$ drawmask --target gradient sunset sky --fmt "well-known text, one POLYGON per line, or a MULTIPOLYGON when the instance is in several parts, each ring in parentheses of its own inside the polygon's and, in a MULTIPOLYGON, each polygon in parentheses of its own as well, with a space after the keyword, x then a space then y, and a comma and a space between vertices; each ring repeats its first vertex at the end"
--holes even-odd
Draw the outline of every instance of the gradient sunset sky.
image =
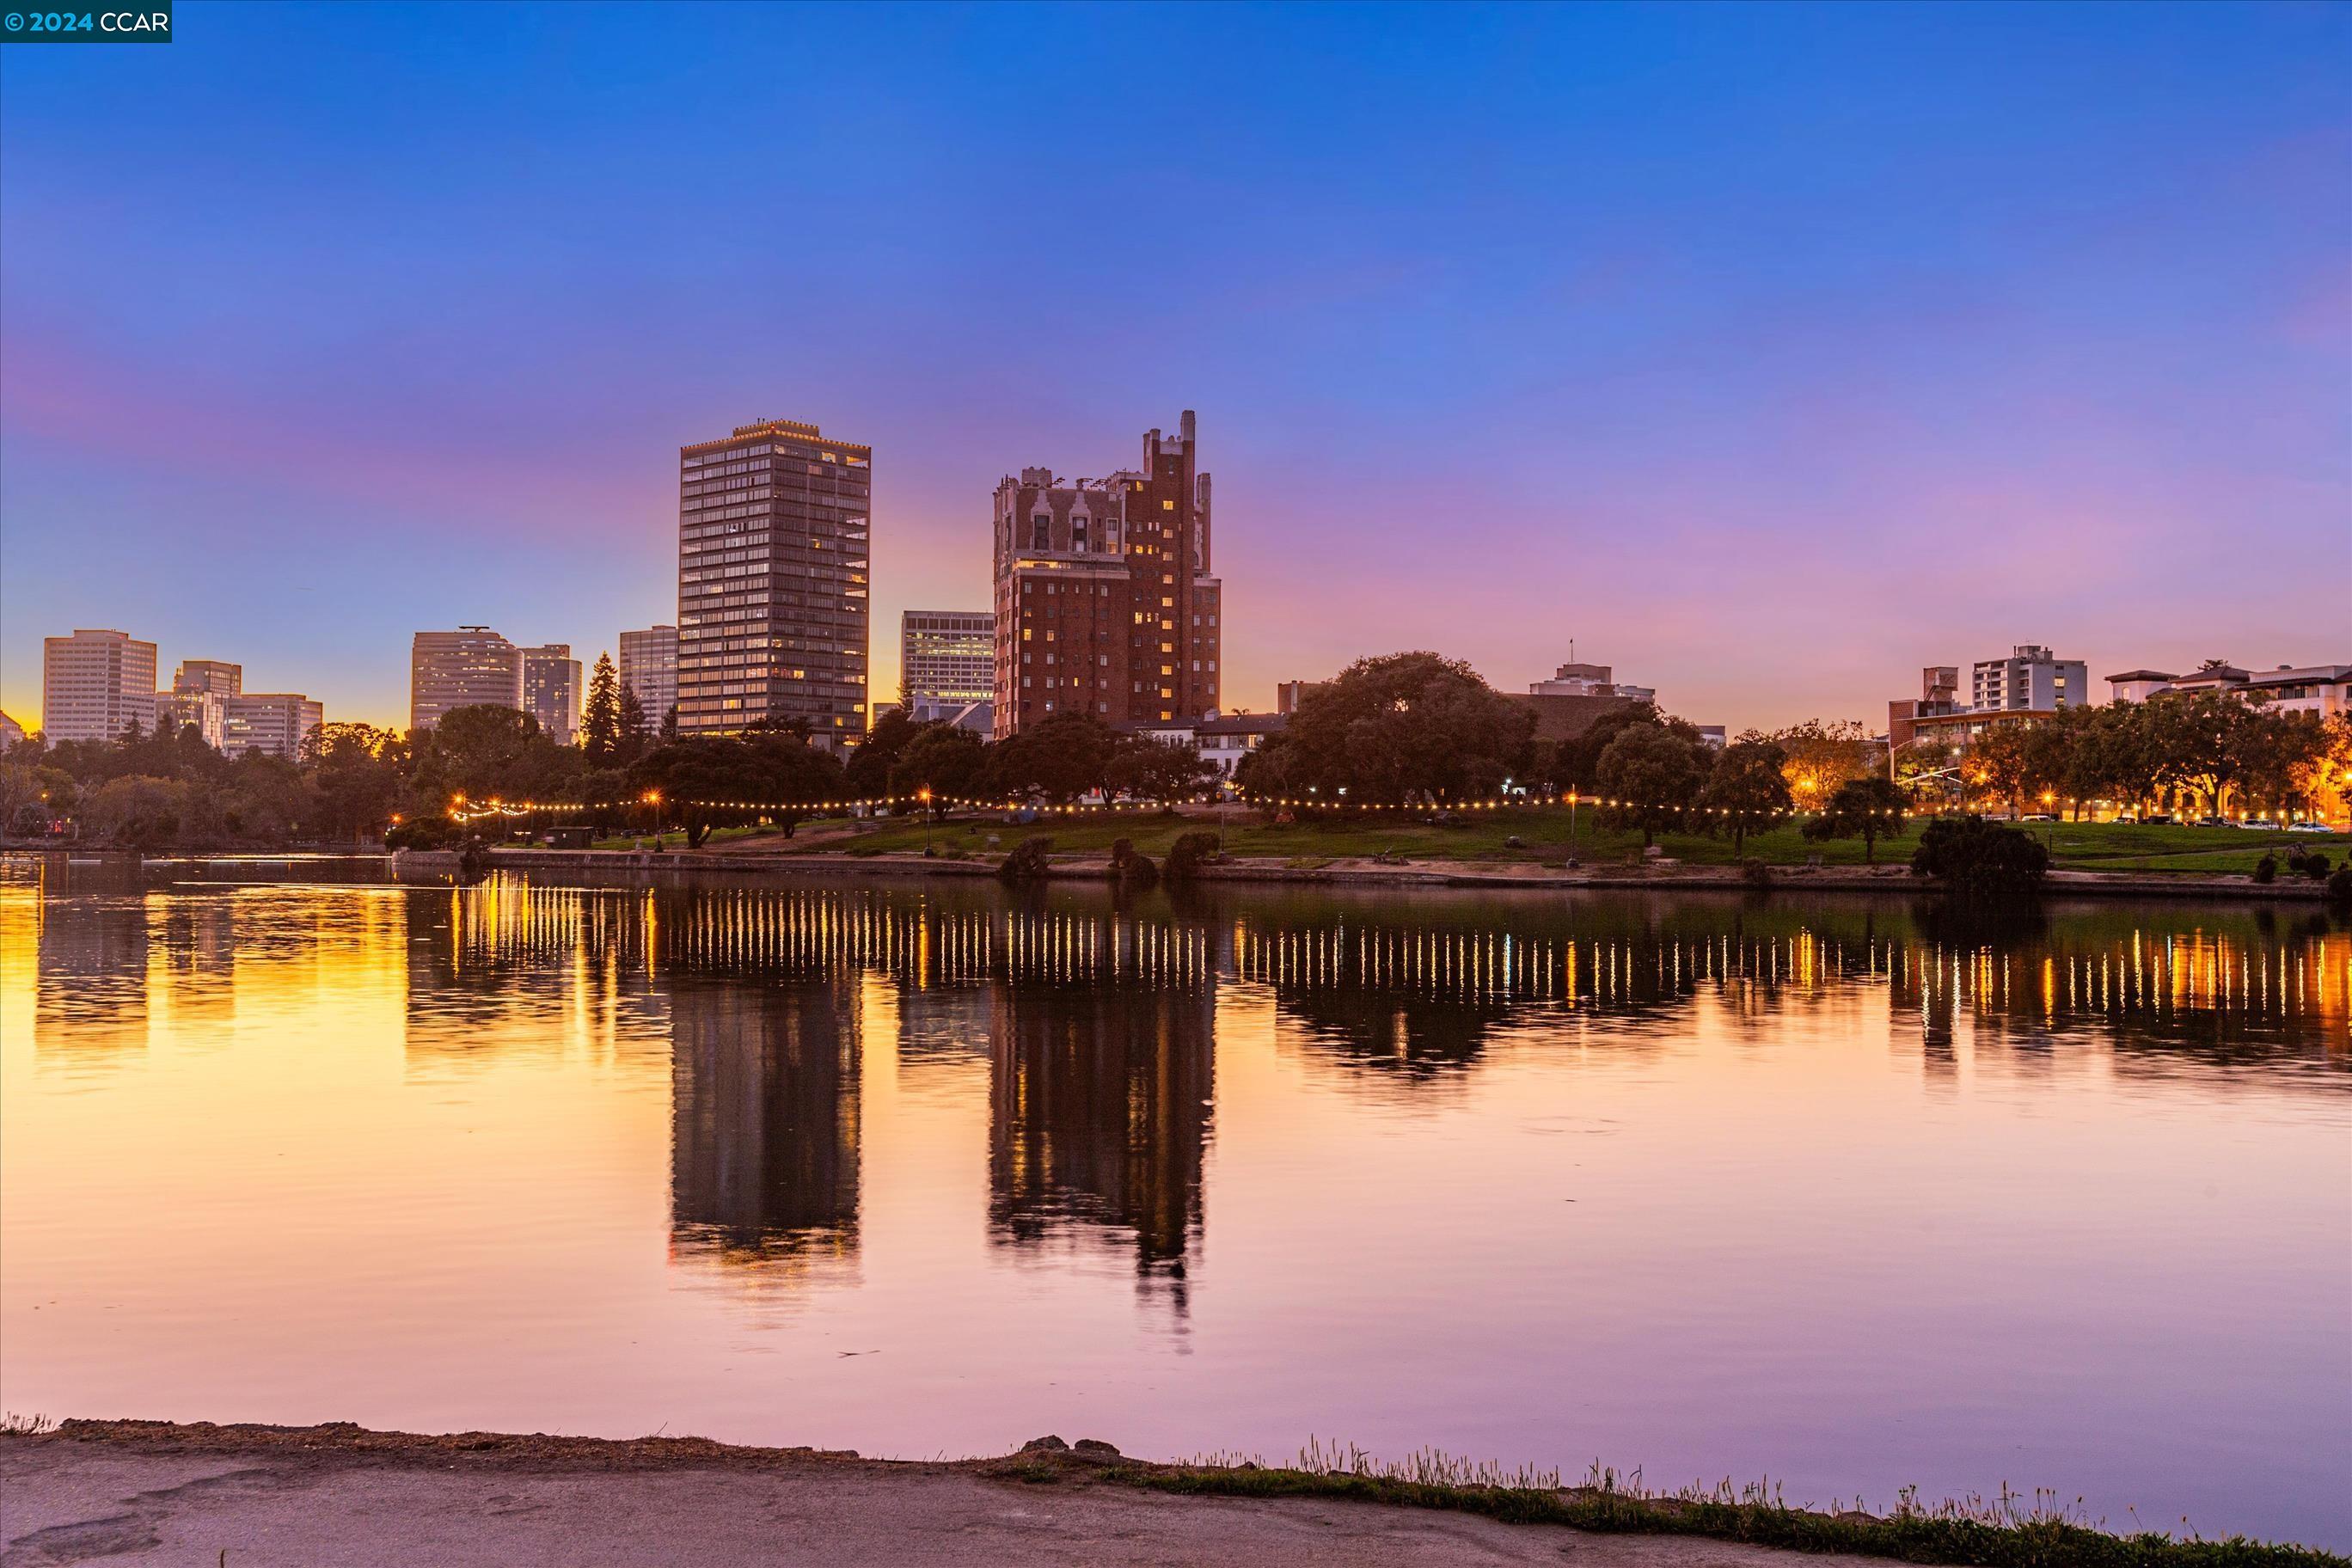
POLYGON ((1197 408, 1226 595, 1226 700, 1252 710, 1361 654, 1429 646, 1518 689, 1578 649, 1700 722, 1884 718, 1924 663, 1975 661, 2029 640, 2114 668, 2352 660, 2352 6, 1322 7, 239 5, 181 0, 169 47, 0 45, 0 709, 37 721, 42 636, 101 626, 157 641, 161 660, 236 658, 253 689, 307 689, 336 718, 405 722, 409 633, 473 622, 594 658, 624 628, 675 619, 676 447, 761 416, 803 419, 875 447, 874 690, 895 694, 901 608, 986 608, 993 485, 1028 464, 1093 476, 1136 462, 1141 432, 1197 408))

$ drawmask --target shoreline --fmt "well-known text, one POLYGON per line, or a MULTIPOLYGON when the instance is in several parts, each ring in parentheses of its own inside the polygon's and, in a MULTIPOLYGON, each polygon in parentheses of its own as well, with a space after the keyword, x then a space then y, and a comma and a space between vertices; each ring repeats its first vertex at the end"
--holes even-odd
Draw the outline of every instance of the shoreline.
MULTIPOLYGON (((1939 895, 1942 889, 1897 863, 1874 867, 1775 867, 1762 883, 1726 868, 1560 868, 1531 862, 1427 861, 1400 865, 1338 857, 1324 866, 1302 867, 1274 859, 1240 859, 1202 867, 1199 881, 1257 885, 1613 891, 1857 892, 1911 897, 1939 895)), ((496 848, 489 852, 494 866, 522 870, 719 871, 777 874, 913 876, 994 879, 996 864, 990 858, 956 860, 903 853, 856 855, 840 851, 747 852, 722 849, 663 851, 496 848)), ((2326 889, 2317 882, 2283 879, 2265 885, 2235 874, 2106 872, 2053 869, 2044 879, 2043 896, 2133 899, 2166 898, 2324 904, 2326 889)), ((1051 861, 1047 880, 1102 884, 1110 881, 1108 856, 1076 855, 1051 861)), ((453 851, 394 851, 390 870, 443 877, 458 868, 453 851)))
POLYGON ((1423 1564, 1581 1560, 1597 1568, 1769 1568, 1801 1552, 1812 1561, 1857 1565, 1884 1560, 2053 1568, 2346 1568, 2344 1556, 2287 1544, 2112 1534, 2063 1515, 1955 1504, 1885 1515, 1786 1506, 1761 1492, 1644 1493, 1603 1474, 1576 1487, 1437 1459, 1405 1467, 1309 1468, 1138 1461, 1100 1440, 1039 1437, 1008 1456, 955 1460, 870 1459, 845 1450, 744 1447, 685 1436, 618 1439, 475 1432, 436 1435, 370 1430, 347 1422, 308 1426, 72 1419, 56 1426, 0 1432, 0 1479, 12 1497, 5 1555, 31 1563, 152 1552, 161 1559, 244 1563, 355 1561, 435 1564, 594 1559, 618 1568, 664 1562, 801 1562, 814 1548, 830 1563, 1123 1563, 1423 1564))

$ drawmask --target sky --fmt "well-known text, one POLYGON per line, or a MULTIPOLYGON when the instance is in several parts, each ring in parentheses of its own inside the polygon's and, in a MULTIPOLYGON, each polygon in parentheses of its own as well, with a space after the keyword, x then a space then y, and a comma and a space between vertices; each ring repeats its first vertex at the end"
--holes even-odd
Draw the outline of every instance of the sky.
POLYGON ((804 420, 875 448, 873 689, 895 694, 901 609, 988 607, 992 489, 1024 466, 1095 476, 1138 460, 1141 433, 1196 408, 1225 595, 1225 700, 1253 710, 1364 654, 1434 647, 1519 690, 1576 651, 1701 723, 1883 718, 1927 663, 1969 663, 2032 641, 2111 669, 2352 661, 2352 8, 2341 5, 921 6, 236 5, 181 0, 168 47, 0 44, 0 710, 33 721, 44 635, 109 626, 159 643, 159 660, 238 659, 250 689, 306 689, 338 718, 405 723, 409 634, 473 623, 594 658, 625 628, 674 620, 677 447, 762 416, 804 420))

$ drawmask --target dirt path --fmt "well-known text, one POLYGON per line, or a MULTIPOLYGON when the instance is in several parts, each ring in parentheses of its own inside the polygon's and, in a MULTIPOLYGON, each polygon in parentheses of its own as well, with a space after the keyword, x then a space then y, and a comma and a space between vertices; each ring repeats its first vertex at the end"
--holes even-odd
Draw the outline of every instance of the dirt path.
MULTIPOLYGON (((889 1463, 800 1451, 730 1448, 690 1439, 614 1444, 576 1439, 403 1436, 345 1426, 299 1429, 72 1422, 59 1434, 0 1436, 0 1566, 94 1562, 267 1568, 270 1565, 384 1564, 405 1568, 785 1564, 1229 1564, 1378 1568, 1572 1562, 1587 1568, 1768 1568, 1782 1553, 1681 1537, 1597 1535, 1449 1513, 1322 1500, 1181 1498, 1091 1479, 1085 1466, 1062 1464, 1047 1485, 1013 1478, 1008 1462, 889 1463)), ((1859 1568, 1859 1558, 1806 1557, 1807 1568, 1859 1568)))

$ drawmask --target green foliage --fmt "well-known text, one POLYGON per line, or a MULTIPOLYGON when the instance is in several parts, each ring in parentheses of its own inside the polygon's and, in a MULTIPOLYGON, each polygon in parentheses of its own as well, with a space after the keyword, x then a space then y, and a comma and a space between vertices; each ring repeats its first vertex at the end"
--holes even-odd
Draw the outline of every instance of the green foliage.
POLYGON ((1408 652, 1360 660, 1305 698, 1279 746, 1263 748, 1248 785, 1255 788, 1269 776, 1279 776, 1283 793, 1335 803, 1436 804, 1488 796, 1533 761, 1534 710, 1495 693, 1467 664, 1428 652, 1408 652))
POLYGON ((1940 816, 1927 825, 1912 860, 1913 874, 1938 879, 1955 896, 2013 896, 2036 890, 2048 866, 2048 852, 2041 839, 2029 832, 1977 816, 1940 816))
POLYGON ((2352 906, 2352 864, 2337 868, 2327 877, 2326 884, 2326 898, 2330 902, 2339 906, 2352 906))
POLYGON ((634 686, 624 683, 620 688, 618 699, 619 746, 617 760, 625 765, 641 755, 650 741, 650 723, 642 700, 634 686))
POLYGON ((2252 880, 2258 884, 2268 885, 2274 881, 2278 866, 2277 858, 2273 853, 2265 852, 2256 863, 2251 874, 2252 880))
POLYGON ((1064 805, 1088 793, 1107 789, 1111 762, 1118 750, 1119 735, 1091 714, 1066 710, 1051 716, 990 748, 989 790, 1007 799, 1040 799, 1064 805))
POLYGON ((1622 804, 1603 809, 1603 820, 1613 827, 1641 830, 1645 847, 1654 844, 1657 832, 1685 826, 1712 771, 1713 758, 1707 747, 1695 735, 1664 724, 1637 724, 1622 728, 1601 755, 1594 783, 1602 795, 1622 804))
POLYGON ((1147 890, 1158 883, 1160 873, 1150 858, 1137 852, 1131 839, 1122 837, 1113 842, 1108 868, 1110 878, 1129 890, 1147 890))
POLYGON ((1847 780, 1830 795, 1822 813, 1806 823, 1801 832, 1807 839, 1823 843, 1831 839, 1860 837, 1864 841, 1866 863, 1874 863, 1874 848, 1877 838, 1900 834, 1904 815, 1904 798, 1900 788, 1891 780, 1874 774, 1847 780))
POLYGON ((658 795, 657 812, 683 826, 689 847, 700 847, 715 827, 763 820, 776 821, 788 835, 815 803, 840 797, 844 788, 841 765, 792 730, 760 729, 737 736, 699 736, 656 748, 626 771, 630 795, 658 795))
POLYGON ((1196 830, 1181 833, 1168 848, 1163 864, 1163 874, 1171 884, 1190 881, 1196 877, 1201 867, 1221 858, 1219 837, 1215 834, 1196 830))
POLYGON ((1735 854, 1740 853, 1749 834, 1769 830, 1786 820, 1792 807, 1791 791, 1785 773, 1789 758, 1782 747, 1774 741, 1749 733, 1732 742, 1716 758, 1698 801, 1710 818, 1706 825, 1732 834, 1735 854))
POLYGON ((446 816, 435 815, 409 818, 393 826, 385 834, 384 842, 387 848, 397 850, 432 850, 447 848, 462 841, 467 836, 461 827, 446 816))
POLYGON ((903 796, 919 796, 928 790, 931 815, 936 817, 946 814, 952 800, 976 798, 986 789, 989 765, 988 749, 975 733, 949 724, 929 725, 905 743, 888 774, 888 793, 903 796))
POLYGON ((603 766, 622 759, 624 738, 622 708, 617 674, 609 652, 600 653, 593 669, 583 713, 581 746, 588 760, 603 766))
POLYGON ((1217 768, 1203 760, 1196 743, 1170 743, 1142 736, 1129 735, 1118 738, 1106 771, 1106 784, 1113 793, 1129 799, 1169 804, 1199 798, 1219 777, 1217 768))
POLYGON ((999 867, 997 874, 999 879, 1010 883, 1028 882, 1042 879, 1046 876, 1053 839, 1043 836, 1025 838, 1014 846, 999 867))
POLYGON ((882 714, 850 756, 846 765, 845 784, 850 794, 860 798, 877 798, 892 793, 891 775, 898 762, 910 742, 933 726, 915 721, 904 707, 894 707, 882 714))

